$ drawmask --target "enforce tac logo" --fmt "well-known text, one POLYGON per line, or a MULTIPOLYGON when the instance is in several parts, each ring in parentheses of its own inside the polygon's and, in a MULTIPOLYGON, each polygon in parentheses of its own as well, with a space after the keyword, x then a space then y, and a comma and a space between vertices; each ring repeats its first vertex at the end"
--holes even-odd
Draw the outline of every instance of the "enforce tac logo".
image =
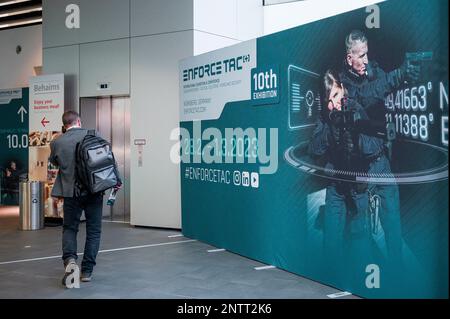
POLYGON ((251 61, 250 54, 245 55, 222 60, 223 61, 217 61, 209 64, 203 65, 188 69, 183 70, 183 82, 194 80, 198 78, 208 77, 222 74, 239 70, 242 70, 243 64, 247 63, 251 61))

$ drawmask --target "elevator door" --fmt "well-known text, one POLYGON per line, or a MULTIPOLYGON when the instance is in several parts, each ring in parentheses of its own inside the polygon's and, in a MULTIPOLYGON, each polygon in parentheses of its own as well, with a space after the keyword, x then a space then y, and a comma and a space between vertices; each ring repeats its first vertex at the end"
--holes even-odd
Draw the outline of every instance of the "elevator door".
POLYGON ((113 151, 123 183, 123 187, 118 193, 115 202, 113 206, 106 206, 106 200, 110 193, 109 189, 105 195, 103 211, 103 216, 113 221, 120 221, 129 222, 130 218, 130 182, 129 178, 130 174, 130 99, 127 97, 105 97, 107 98, 87 99, 82 99, 81 108, 81 117, 84 124, 89 123, 85 127, 89 128, 95 126, 96 129, 103 138, 111 143, 113 151), (95 116, 95 124, 92 118, 95 116))

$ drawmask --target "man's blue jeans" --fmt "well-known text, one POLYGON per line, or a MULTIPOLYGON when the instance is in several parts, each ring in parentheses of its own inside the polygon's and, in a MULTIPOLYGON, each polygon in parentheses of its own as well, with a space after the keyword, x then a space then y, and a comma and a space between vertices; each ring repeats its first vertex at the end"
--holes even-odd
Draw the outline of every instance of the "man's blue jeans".
POLYGON ((80 217, 84 209, 86 220, 86 239, 84 253, 81 268, 82 272, 91 273, 96 263, 96 257, 98 253, 100 243, 102 219, 103 193, 97 193, 84 196, 69 198, 64 198, 64 203, 63 207, 64 211, 63 234, 62 242, 63 254, 63 260, 66 261, 70 258, 77 259, 77 234, 79 229, 80 217))

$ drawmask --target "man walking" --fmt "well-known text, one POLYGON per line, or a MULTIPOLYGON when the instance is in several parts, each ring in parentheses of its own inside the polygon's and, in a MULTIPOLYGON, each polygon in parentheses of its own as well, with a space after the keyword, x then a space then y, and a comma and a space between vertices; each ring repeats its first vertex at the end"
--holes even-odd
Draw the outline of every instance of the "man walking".
POLYGON ((51 196, 59 200, 64 199, 63 207, 64 213, 62 244, 64 265, 65 269, 72 269, 77 259, 77 236, 81 215, 84 209, 86 220, 86 239, 83 259, 81 265, 81 274, 80 278, 82 282, 87 282, 91 281, 92 272, 95 265, 100 243, 102 219, 103 196, 104 192, 98 192, 93 194, 82 188, 76 181, 76 148, 78 143, 82 141, 87 134, 88 130, 81 128, 81 121, 78 113, 72 111, 68 111, 63 114, 62 119, 65 131, 63 135, 51 142, 51 154, 49 159, 51 163, 59 167, 59 172, 54 185, 51 196))

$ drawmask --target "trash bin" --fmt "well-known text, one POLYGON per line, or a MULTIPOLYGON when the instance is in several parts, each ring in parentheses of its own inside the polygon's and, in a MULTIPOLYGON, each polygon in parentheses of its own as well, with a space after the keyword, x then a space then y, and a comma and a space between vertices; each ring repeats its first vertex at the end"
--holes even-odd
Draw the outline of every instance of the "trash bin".
POLYGON ((25 182, 20 182, 19 193, 20 218, 19 225, 20 230, 36 230, 44 228, 44 182, 36 181, 23 181, 25 182))

